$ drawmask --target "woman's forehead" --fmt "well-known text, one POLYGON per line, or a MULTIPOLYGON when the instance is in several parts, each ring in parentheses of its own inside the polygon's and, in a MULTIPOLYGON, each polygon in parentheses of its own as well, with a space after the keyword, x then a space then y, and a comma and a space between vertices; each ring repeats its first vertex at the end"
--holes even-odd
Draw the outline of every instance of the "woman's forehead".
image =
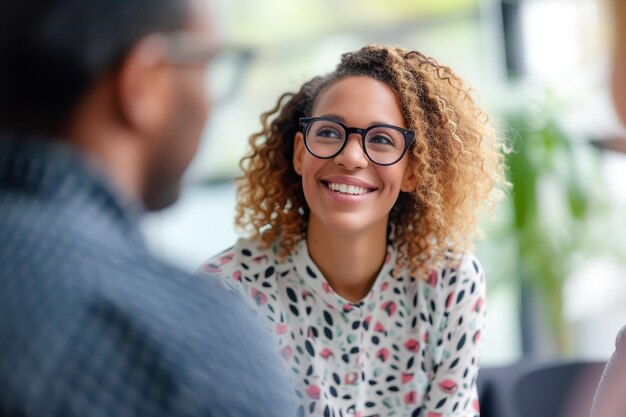
POLYGON ((383 82, 367 76, 354 76, 344 78, 334 82, 322 90, 316 100, 313 110, 313 116, 331 115, 340 115, 347 124, 358 126, 368 125, 374 122, 381 122, 406 127, 399 100, 392 88, 383 82))

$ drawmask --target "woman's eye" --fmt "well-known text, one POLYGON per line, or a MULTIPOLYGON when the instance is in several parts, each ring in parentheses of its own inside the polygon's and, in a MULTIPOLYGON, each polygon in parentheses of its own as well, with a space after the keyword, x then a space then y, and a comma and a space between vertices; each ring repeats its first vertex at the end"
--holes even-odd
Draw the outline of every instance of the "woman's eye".
POLYGON ((379 144, 383 145, 387 144, 389 145, 393 145, 394 143, 393 139, 387 136, 379 134, 373 136, 368 139, 368 142, 374 144, 379 144))
POLYGON ((336 130, 328 128, 322 128, 324 129, 320 129, 316 132, 316 136, 321 137, 332 138, 336 138, 340 137, 339 133, 336 130))

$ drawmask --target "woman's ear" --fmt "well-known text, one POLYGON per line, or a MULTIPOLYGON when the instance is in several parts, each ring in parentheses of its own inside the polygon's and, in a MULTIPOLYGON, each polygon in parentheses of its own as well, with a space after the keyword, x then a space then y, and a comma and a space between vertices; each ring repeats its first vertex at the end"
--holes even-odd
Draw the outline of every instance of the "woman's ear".
POLYGON ((404 172, 402 181, 401 186, 401 191, 406 192, 411 192, 415 190, 417 186, 417 179, 412 166, 410 165, 406 167, 404 172))
POLYGON ((300 175, 302 175, 302 163, 306 150, 304 144, 304 138, 302 132, 297 132, 294 137, 294 145, 293 162, 294 170, 300 175))

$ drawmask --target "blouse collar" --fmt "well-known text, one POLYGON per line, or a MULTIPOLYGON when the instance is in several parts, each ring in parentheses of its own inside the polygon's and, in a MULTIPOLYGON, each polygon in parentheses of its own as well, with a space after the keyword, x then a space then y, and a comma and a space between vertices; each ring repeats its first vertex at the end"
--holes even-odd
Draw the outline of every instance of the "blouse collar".
POLYGON ((356 308, 360 308, 367 303, 375 299, 375 295, 378 294, 388 286, 388 281, 393 278, 391 273, 395 264, 397 254, 390 243, 387 247, 387 251, 385 261, 374 282, 368 294, 361 300, 354 303, 347 300, 335 292, 317 266, 310 257, 307 244, 306 239, 302 239, 298 244, 291 257, 295 269, 305 286, 311 289, 317 296, 322 298, 329 305, 343 311, 348 312, 356 308))

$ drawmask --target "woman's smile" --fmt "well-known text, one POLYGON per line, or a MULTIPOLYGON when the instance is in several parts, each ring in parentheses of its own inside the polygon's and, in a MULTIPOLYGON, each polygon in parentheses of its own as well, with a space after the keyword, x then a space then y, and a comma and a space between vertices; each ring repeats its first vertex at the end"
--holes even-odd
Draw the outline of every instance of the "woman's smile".
POLYGON ((341 201, 352 201, 356 202, 368 197, 373 193, 378 190, 378 187, 368 182, 354 177, 342 176, 333 176, 324 178, 320 182, 328 191, 341 201))

